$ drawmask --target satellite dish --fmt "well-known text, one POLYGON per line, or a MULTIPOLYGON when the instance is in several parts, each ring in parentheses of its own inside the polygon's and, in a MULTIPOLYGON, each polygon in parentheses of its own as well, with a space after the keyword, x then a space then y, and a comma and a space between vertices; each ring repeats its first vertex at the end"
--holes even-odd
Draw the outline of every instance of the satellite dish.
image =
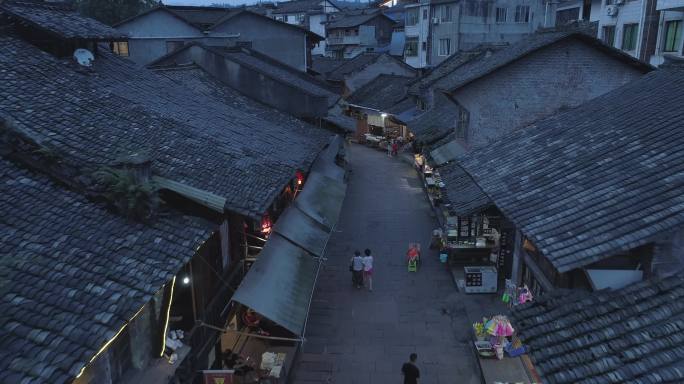
POLYGON ((94 61, 94 56, 89 50, 81 48, 79 48, 74 51, 73 58, 82 66, 88 67, 92 66, 92 62, 94 61))

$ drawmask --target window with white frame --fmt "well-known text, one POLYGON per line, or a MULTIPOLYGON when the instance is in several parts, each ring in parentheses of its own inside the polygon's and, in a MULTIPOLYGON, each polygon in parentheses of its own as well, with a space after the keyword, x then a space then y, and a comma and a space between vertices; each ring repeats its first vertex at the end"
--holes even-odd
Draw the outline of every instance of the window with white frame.
POLYGON ((517 7, 516 5, 515 19, 514 19, 516 23, 528 23, 530 19, 530 6, 524 5, 518 5, 517 7))
POLYGON ((636 49, 638 36, 638 30, 639 24, 635 23, 631 24, 627 24, 623 25, 622 49, 626 51, 632 51, 636 49))
POLYGON ((674 52, 678 51, 680 46, 682 34, 682 27, 681 29, 682 20, 674 20, 665 22, 665 31, 663 45, 663 52, 674 52))
POLYGON ((444 5, 440 7, 440 21, 443 22, 451 22, 452 20, 452 7, 449 5, 444 5))
POLYGON ((507 8, 499 7, 497 7, 496 10, 496 23, 505 23, 507 20, 507 8))
POLYGON ((444 39, 439 39, 439 47, 438 52, 439 56, 447 56, 451 54, 451 44, 450 46, 451 39, 447 38, 442 38, 444 39))
POLYGON ((406 11, 406 18, 405 22, 406 26, 414 26, 418 24, 418 10, 417 8, 413 8, 406 11))

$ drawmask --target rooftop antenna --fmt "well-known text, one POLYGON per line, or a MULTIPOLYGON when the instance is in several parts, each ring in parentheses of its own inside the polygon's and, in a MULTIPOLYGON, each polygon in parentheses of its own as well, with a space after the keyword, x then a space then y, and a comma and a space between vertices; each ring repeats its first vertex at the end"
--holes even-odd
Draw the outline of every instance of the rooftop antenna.
POLYGON ((79 48, 74 51, 73 57, 77 61, 79 65, 86 67, 91 67, 94 60, 94 55, 88 50, 83 48, 79 48))

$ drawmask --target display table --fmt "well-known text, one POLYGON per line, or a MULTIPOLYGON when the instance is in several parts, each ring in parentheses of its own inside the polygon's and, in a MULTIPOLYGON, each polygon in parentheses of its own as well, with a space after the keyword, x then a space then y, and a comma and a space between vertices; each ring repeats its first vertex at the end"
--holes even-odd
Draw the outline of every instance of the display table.
POLYGON ((532 383, 528 376, 520 357, 513 358, 507 357, 501 360, 497 360, 496 358, 484 358, 476 354, 484 383, 488 384, 497 383, 519 383, 530 384, 532 383))

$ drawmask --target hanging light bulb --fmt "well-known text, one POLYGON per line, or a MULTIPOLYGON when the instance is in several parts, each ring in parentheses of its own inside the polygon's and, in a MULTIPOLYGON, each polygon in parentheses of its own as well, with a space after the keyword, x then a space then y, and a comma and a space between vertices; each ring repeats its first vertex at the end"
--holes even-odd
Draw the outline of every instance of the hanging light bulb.
POLYGON ((271 231, 272 223, 270 217, 266 214, 262 217, 261 224, 261 232, 264 234, 269 234, 271 231))
POLYGON ((297 170, 296 173, 296 175, 297 185, 300 186, 303 184, 304 179, 304 175, 301 171, 297 170))
POLYGON ((182 278, 182 281, 183 285, 188 285, 190 282, 190 277, 186 275, 182 278))

